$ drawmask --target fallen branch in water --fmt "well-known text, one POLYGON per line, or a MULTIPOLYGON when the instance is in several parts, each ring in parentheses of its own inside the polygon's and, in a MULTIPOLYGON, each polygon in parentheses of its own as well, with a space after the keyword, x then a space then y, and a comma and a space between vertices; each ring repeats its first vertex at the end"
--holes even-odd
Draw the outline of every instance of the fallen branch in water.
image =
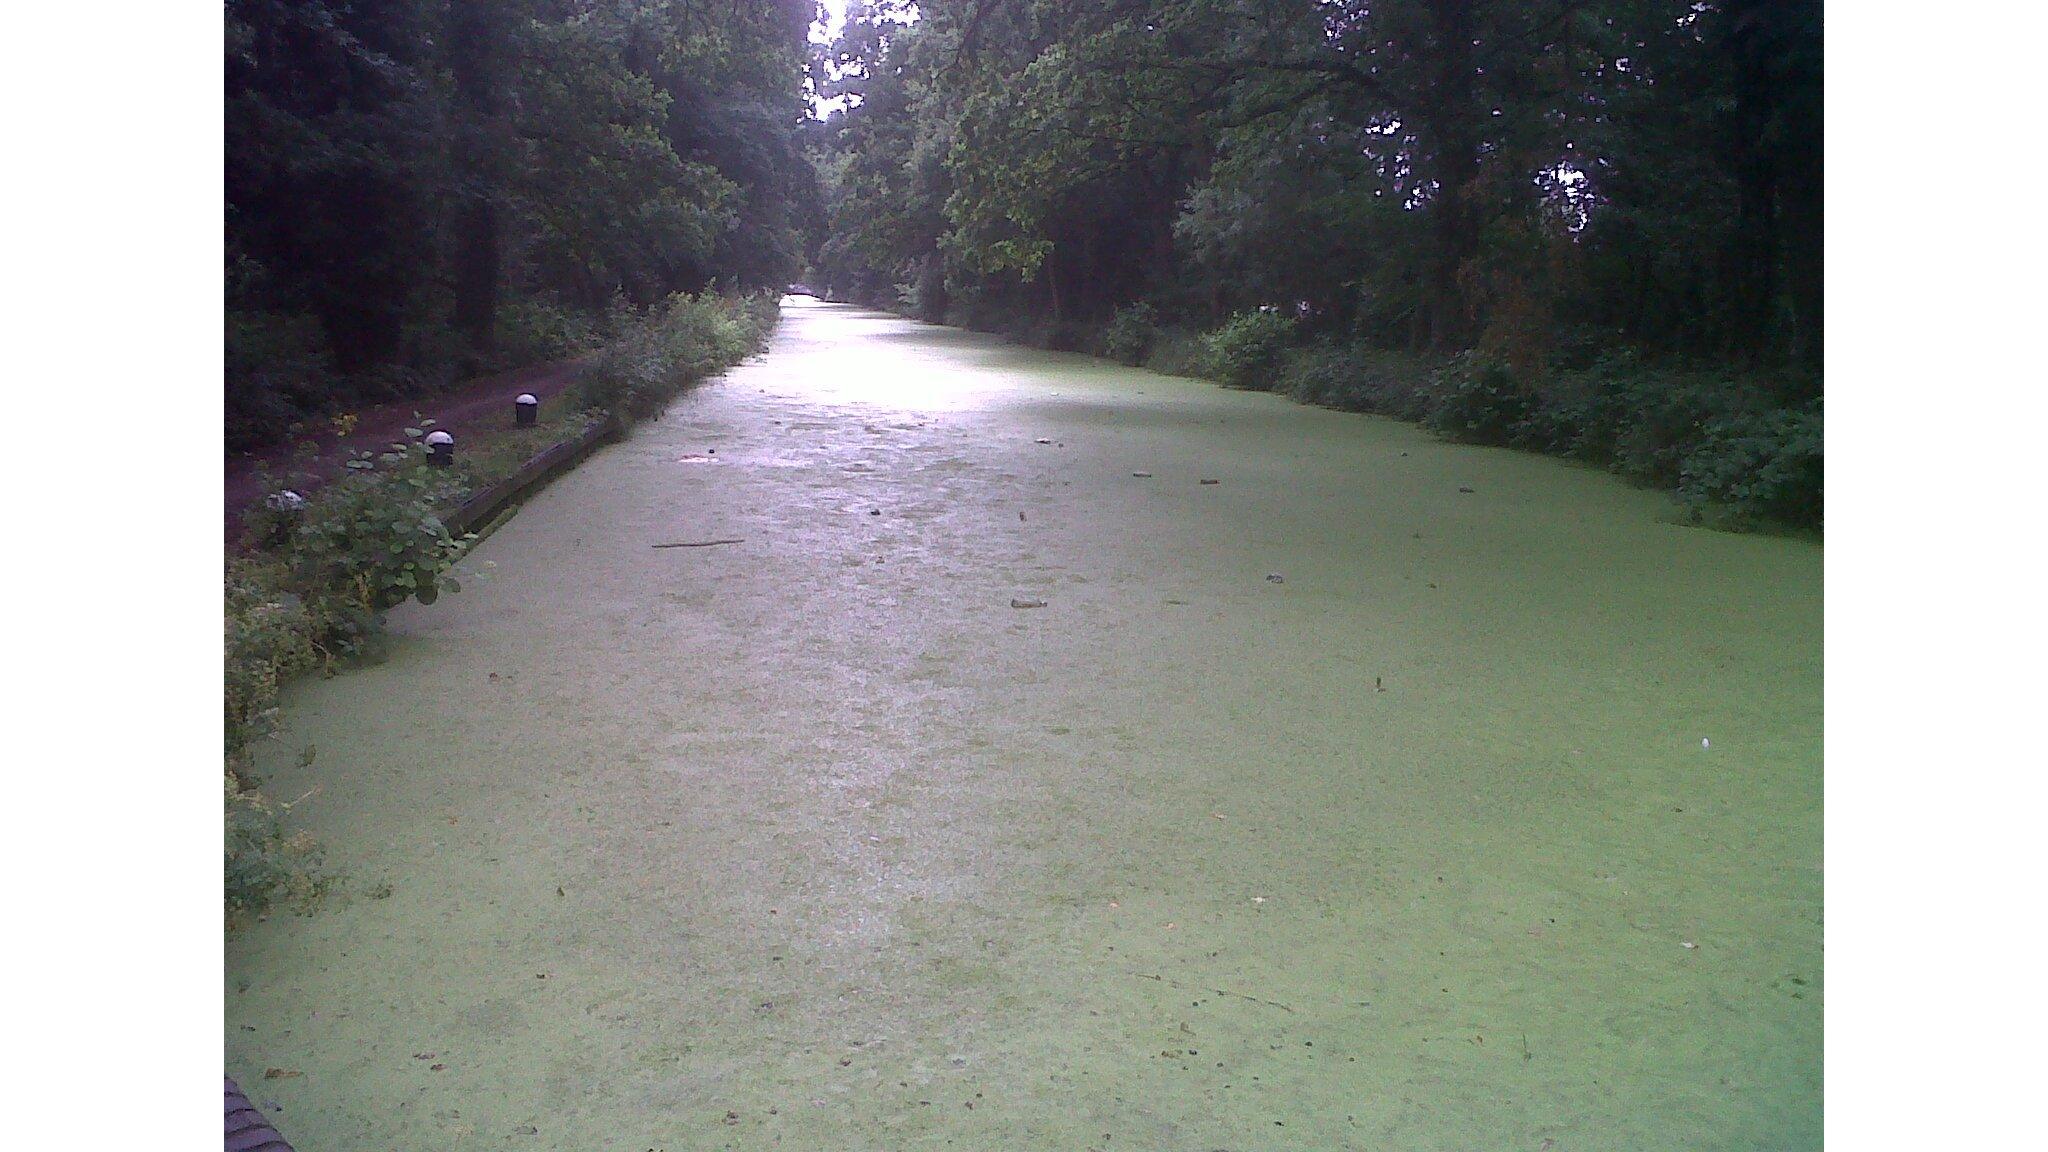
POLYGON ((730 544, 744 543, 744 538, 730 538, 704 541, 663 543, 656 543, 651 546, 656 549, 673 548, 687 548, 706 547, 730 544))
POLYGON ((1130 975, 1163 983, 1185 990, 1198 991, 1206 991, 1222 996, 1235 998, 1278 1008, 1290 1013, 1296 1012, 1293 1008, 1283 1003, 1218 988, 1190 985, 1161 975, 1138 972, 1129 972, 1130 975))

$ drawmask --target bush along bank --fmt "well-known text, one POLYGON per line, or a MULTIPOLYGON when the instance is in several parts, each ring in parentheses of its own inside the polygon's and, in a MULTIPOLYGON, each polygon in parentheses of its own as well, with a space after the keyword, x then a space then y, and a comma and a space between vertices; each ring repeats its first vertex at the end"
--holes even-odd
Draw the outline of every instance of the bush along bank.
MULTIPOLYGON (((683 389, 761 350, 780 313, 775 296, 732 297, 679 295, 645 311, 617 307, 607 321, 612 334, 579 384, 581 410, 558 414, 528 436, 467 456, 455 468, 430 465, 425 440, 434 422, 422 419, 384 453, 358 453, 343 476, 303 497, 282 488, 246 518, 251 550, 228 560, 224 583, 224 906, 230 924, 275 906, 306 907, 332 887, 315 842, 290 828, 291 805, 264 794, 253 767, 255 742, 279 736, 279 690, 294 677, 311 672, 331 674, 374 649, 386 611, 410 599, 426 604, 460 589, 458 565, 473 536, 452 534, 444 520, 471 495, 509 476, 535 454, 581 435, 592 423, 616 418, 625 424, 655 416, 683 389)), ((313 763, 314 748, 300 753, 301 765, 313 763)))
POLYGON ((999 334, 1038 347, 1087 353, 1168 374, 1211 380, 1229 387, 1269 390, 1305 403, 1415 422, 1451 440, 1545 453, 1600 465, 1636 484, 1671 492, 1688 522, 1729 530, 1821 531, 1824 511, 1824 405, 1814 380, 1645 363, 1627 350, 1591 357, 1568 349, 1548 357, 1479 348, 1448 358, 1387 350, 1337 336, 1306 334, 1297 318, 1273 307, 1237 312, 1206 332, 1163 324, 1155 307, 1141 302, 1120 307, 1107 322, 1088 323, 1017 317, 956 303, 947 310, 946 323, 999 334))

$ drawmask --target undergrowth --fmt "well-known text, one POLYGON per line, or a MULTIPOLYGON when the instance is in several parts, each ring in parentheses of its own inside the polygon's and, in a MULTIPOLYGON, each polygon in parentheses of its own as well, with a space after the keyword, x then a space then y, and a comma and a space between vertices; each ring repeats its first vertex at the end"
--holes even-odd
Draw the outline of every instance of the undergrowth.
POLYGON ((683 388, 723 369, 761 349, 779 311, 777 300, 764 296, 737 298, 708 294, 677 294, 644 312, 615 311, 611 324, 616 337, 592 358, 578 385, 584 402, 636 421, 657 416, 683 388))

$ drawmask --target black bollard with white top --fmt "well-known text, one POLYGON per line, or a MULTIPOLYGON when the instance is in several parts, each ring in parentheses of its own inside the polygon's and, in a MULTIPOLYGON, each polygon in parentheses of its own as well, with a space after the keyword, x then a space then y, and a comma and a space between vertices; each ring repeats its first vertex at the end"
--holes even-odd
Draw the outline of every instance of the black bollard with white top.
POLYGON ((428 451, 428 463, 433 466, 442 467, 453 466, 455 447, 453 435, 444 430, 436 430, 426 434, 425 441, 428 451))
POLYGON ((515 426, 523 428, 536 426, 539 401, 537 397, 530 393, 522 393, 515 400, 515 426))
POLYGON ((277 515, 273 522, 267 543, 273 546, 280 546, 286 543, 300 522, 306 503, 305 498, 296 490, 284 489, 267 495, 263 504, 277 515))

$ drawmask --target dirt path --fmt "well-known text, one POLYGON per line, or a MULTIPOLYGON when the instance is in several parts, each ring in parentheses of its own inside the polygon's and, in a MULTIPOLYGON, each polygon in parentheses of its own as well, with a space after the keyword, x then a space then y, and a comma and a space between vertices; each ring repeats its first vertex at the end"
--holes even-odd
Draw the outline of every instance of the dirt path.
POLYGON ((299 808, 359 895, 312 917, 276 916, 228 943, 226 1067, 304 1152, 368 1149, 1795 1149, 1821 1146, 1821 550, 1809 544, 1692 531, 1664 522, 1664 499, 1548 459, 1437 443, 1416 430, 825 305, 792 304, 768 355, 706 386, 540 494, 477 551, 493 574, 429 608, 400 608, 388 661, 288 692, 289 731, 262 759, 274 795, 321 790, 299 808))
MULTIPOLYGON (((513 399, 521 393, 532 393, 544 405, 567 390, 577 378, 579 362, 567 361, 534 366, 469 382, 453 393, 387 404, 360 412, 349 436, 339 437, 326 428, 304 438, 319 449, 309 467, 314 483, 299 485, 305 491, 341 473, 352 451, 377 451, 403 438, 403 429, 412 425, 417 416, 431 417, 461 441, 465 430, 487 423, 494 428, 510 422, 513 399)), ((225 533, 230 543, 240 536, 242 514, 267 494, 257 472, 266 465, 277 476, 298 466, 294 456, 299 441, 292 441, 267 452, 227 458, 224 465, 225 533)))

